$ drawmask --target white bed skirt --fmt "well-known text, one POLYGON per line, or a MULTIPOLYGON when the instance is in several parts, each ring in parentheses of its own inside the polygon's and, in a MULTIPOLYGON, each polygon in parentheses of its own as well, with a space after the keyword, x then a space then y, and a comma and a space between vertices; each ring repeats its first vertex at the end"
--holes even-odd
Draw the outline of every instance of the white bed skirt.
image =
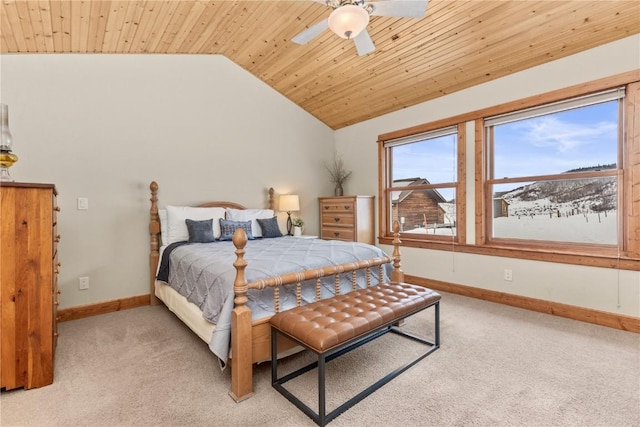
MULTIPOLYGON (((155 294, 169 309, 173 313, 207 344, 211 341, 212 334, 215 328, 215 324, 210 323, 203 318, 202 311, 194 304, 189 301, 170 286, 163 281, 155 280, 155 294)), ((304 350, 302 346, 296 346, 278 354, 278 359, 284 358, 304 350)), ((267 362, 270 358, 258 361, 257 363, 267 362)))
POLYGON ((157 280, 155 282, 155 294, 169 309, 172 312, 207 344, 210 342, 215 325, 207 321, 203 318, 202 311, 194 304, 190 302, 184 297, 164 282, 157 280))

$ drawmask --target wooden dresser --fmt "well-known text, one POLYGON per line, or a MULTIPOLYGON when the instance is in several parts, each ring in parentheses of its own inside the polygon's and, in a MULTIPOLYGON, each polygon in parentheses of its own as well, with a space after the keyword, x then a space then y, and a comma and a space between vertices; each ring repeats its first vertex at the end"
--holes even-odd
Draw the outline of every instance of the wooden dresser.
POLYGON ((57 326, 56 322, 58 298, 57 277, 59 265, 57 258, 57 217, 56 190, 53 184, 1 183, 0 188, 0 303, 1 307, 0 332, 1 341, 0 362, 0 388, 10 389, 21 387, 26 389, 48 385, 53 382, 54 358, 57 336, 57 326))
POLYGON ((374 226, 374 196, 337 196, 335 197, 323 197, 319 198, 320 211, 320 238, 332 240, 354 241, 373 244, 375 239, 374 226))

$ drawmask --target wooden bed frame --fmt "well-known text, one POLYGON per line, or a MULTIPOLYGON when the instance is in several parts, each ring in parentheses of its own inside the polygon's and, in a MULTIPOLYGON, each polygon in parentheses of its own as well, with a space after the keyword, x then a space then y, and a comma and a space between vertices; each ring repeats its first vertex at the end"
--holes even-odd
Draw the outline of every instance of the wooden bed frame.
MULTIPOLYGON (((263 289, 269 287, 274 287, 276 311, 279 311, 278 286, 296 284, 296 303, 300 305, 300 282, 315 279, 318 299, 320 278, 327 276, 334 276, 338 287, 339 274, 352 272, 352 286, 355 286, 355 270, 366 270, 367 285, 371 284, 370 269, 374 267, 381 269, 384 264, 392 262, 391 282, 403 282, 404 274, 401 269, 399 228, 397 220, 394 224, 393 256, 372 259, 275 276, 250 283, 246 282, 244 273, 247 263, 244 257, 247 240, 243 230, 237 230, 233 237, 233 243, 236 248, 236 259, 233 265, 237 272, 234 284, 235 299, 232 315, 231 340, 231 386, 230 395, 237 403, 253 395, 253 363, 271 359, 271 336, 269 318, 252 321, 251 309, 246 305, 248 289, 263 289)), ((158 184, 154 181, 150 183, 151 200, 149 232, 150 236, 150 256, 149 260, 151 305, 158 305, 162 301, 155 296, 156 273, 159 261, 160 238, 161 232, 157 198, 158 184)), ((242 205, 231 202, 208 202, 196 207, 219 207, 239 209, 246 209, 242 205)), ((294 348, 295 344, 281 336, 278 341, 278 350, 285 351, 294 348)), ((273 198, 274 190, 270 187, 268 205, 273 210, 273 198)))

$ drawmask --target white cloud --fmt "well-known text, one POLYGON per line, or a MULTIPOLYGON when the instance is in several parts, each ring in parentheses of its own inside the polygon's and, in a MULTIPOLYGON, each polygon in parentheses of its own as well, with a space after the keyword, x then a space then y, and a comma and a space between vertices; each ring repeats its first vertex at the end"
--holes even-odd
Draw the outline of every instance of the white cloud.
POLYGON ((536 147, 543 147, 552 148, 561 153, 565 153, 582 147, 586 145, 597 143, 617 133, 617 124, 614 122, 607 122, 603 121, 591 123, 576 123, 566 122, 552 116, 544 116, 524 121, 519 123, 518 127, 523 131, 523 140, 536 147))

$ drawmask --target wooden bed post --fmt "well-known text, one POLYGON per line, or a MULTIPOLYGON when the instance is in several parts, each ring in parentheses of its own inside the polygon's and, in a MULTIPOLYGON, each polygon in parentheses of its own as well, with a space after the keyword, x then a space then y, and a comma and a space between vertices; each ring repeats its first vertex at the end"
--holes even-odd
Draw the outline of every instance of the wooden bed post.
POLYGON ((159 243, 160 223, 158 214, 157 197, 158 186, 157 182, 153 181, 150 184, 151 197, 150 220, 149 228, 150 238, 150 257, 149 261, 150 271, 150 305, 157 305, 161 302, 155 295, 155 289, 156 273, 159 261, 159 243))
POLYGON ((237 259, 233 264, 237 272, 234 284, 234 308, 232 313, 231 340, 232 357, 231 364, 231 375, 232 375, 230 395, 237 403, 253 395, 252 336, 252 316, 250 308, 246 304, 248 300, 246 295, 248 288, 244 273, 247 263, 244 257, 247 240, 246 235, 243 229, 239 228, 233 234, 233 242, 236 248, 237 259))
POLYGON ((400 233, 400 225, 398 221, 394 219, 393 226, 393 232, 394 238, 392 243, 394 248, 392 257, 393 259, 393 269, 391 275, 391 280, 395 282, 404 282, 404 273, 401 269, 401 264, 400 245, 401 241, 399 237, 400 233))
POLYGON ((273 187, 270 187, 268 190, 268 209, 270 209, 274 210, 274 191, 273 187))

